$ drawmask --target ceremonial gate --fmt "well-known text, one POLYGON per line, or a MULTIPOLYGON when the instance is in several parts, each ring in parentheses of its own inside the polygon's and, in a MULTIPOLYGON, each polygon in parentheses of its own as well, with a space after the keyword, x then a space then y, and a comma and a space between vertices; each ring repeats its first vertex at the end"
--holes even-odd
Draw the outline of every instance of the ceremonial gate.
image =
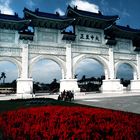
POLYGON ((123 87, 120 83, 120 79, 116 79, 116 73, 118 68, 120 64, 125 63, 130 65, 133 69, 133 79, 131 82, 130 90, 134 92, 140 92, 140 56, 139 52, 140 42, 140 30, 133 29, 128 26, 127 27, 116 25, 116 20, 118 20, 118 16, 106 16, 101 14, 101 12, 97 13, 93 13, 80 10, 77 9, 77 7, 71 8, 73 7, 68 6, 65 16, 60 16, 59 13, 53 14, 40 12, 39 9, 32 11, 28 9, 24 8, 24 18, 20 18, 17 14, 13 15, 8 15, 0 14, 0 60, 5 60, 10 61, 16 65, 18 70, 17 89, 17 95, 21 96, 22 95, 28 96, 33 90, 32 67, 34 63, 41 59, 45 58, 50 59, 54 61, 60 66, 62 74, 62 78, 60 81, 60 91, 67 90, 73 90, 77 93, 79 90, 77 80, 74 76, 76 67, 79 62, 87 58, 94 59, 98 61, 102 64, 104 68, 105 78, 102 85, 102 92, 107 93, 112 92, 112 94, 120 92, 123 92, 123 87), (67 31, 67 27, 71 26, 72 31, 67 31), (29 27, 33 29, 30 32, 29 27))

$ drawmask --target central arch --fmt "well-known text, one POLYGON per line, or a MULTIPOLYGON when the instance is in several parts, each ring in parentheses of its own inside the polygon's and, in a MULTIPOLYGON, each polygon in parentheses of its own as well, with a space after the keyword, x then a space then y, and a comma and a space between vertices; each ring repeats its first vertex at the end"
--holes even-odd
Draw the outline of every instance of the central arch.
POLYGON ((95 55, 81 54, 83 55, 76 56, 74 59, 73 72, 75 72, 77 66, 82 60, 87 59, 93 59, 97 61, 101 64, 102 64, 104 68, 105 77, 107 80, 109 76, 109 72, 108 63, 106 59, 100 56, 96 55, 95 55))

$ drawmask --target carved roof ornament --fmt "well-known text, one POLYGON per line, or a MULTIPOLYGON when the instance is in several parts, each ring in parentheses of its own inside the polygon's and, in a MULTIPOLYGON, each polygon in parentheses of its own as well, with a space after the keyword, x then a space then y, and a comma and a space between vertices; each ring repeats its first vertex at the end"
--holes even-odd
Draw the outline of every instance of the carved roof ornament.
POLYGON ((15 12, 15 17, 20 17, 17 15, 19 14, 15 12))
POLYGON ((35 11, 35 13, 38 13, 39 12, 39 8, 36 8, 35 11))
POLYGON ((78 5, 74 6, 74 10, 77 10, 77 6, 78 5))
POLYGON ((59 16, 60 16, 59 12, 56 11, 56 15, 59 16))

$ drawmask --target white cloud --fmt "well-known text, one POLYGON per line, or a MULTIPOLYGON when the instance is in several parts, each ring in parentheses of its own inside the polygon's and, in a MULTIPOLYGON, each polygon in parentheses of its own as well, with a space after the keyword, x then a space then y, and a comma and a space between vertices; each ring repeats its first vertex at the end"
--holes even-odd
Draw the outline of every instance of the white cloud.
POLYGON ((103 0, 101 0, 100 5, 100 7, 102 11, 102 13, 110 14, 110 6, 108 2, 109 1, 103 0))
MULTIPOLYGON (((72 6, 77 6, 78 9, 91 12, 98 13, 99 12, 99 8, 98 5, 96 5, 92 3, 86 2, 88 1, 80 0, 71 0, 69 4, 72 6)), ((62 9, 58 8, 55 10, 55 14, 57 12, 61 15, 65 15, 65 13, 62 9)))
POLYGON ((131 15, 125 10, 127 9, 119 10, 121 9, 111 8, 112 12, 119 15, 121 17, 129 17, 131 15))
POLYGON ((116 16, 116 14, 120 16, 118 17, 128 17, 131 15, 127 12, 126 8, 125 10, 124 8, 121 1, 120 2, 120 7, 118 9, 110 6, 108 2, 109 1, 103 0, 101 0, 100 5, 101 10, 102 8, 102 13, 108 14, 112 13, 110 14, 115 14, 116 16))
POLYGON ((55 11, 55 13, 58 12, 61 16, 65 15, 65 12, 59 8, 58 7, 55 11))
POLYGON ((32 9, 35 5, 35 4, 32 0, 28 0, 26 3, 29 7, 30 8, 32 9))
POLYGON ((99 6, 92 3, 87 2, 89 1, 79 0, 71 0, 70 5, 78 6, 77 7, 78 9, 91 12, 98 13, 99 11, 99 6))
POLYGON ((127 16, 128 17, 131 15, 125 10, 127 9, 124 9, 122 13, 122 16, 125 17, 127 16))
POLYGON ((0 0, 0 7, 1 13, 11 15, 15 14, 14 13, 14 12, 10 6, 11 1, 9 0, 0 0))

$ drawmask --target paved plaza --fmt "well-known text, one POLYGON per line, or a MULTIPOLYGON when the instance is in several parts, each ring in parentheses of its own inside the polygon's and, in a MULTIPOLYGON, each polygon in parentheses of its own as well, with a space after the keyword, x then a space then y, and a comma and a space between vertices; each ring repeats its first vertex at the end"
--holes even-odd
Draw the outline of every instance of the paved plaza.
POLYGON ((117 110, 120 110, 130 112, 136 113, 140 114, 140 95, 136 95, 138 96, 130 96, 116 97, 100 98, 97 97, 97 98, 78 99, 73 102, 78 103, 92 106, 106 108, 117 110))

